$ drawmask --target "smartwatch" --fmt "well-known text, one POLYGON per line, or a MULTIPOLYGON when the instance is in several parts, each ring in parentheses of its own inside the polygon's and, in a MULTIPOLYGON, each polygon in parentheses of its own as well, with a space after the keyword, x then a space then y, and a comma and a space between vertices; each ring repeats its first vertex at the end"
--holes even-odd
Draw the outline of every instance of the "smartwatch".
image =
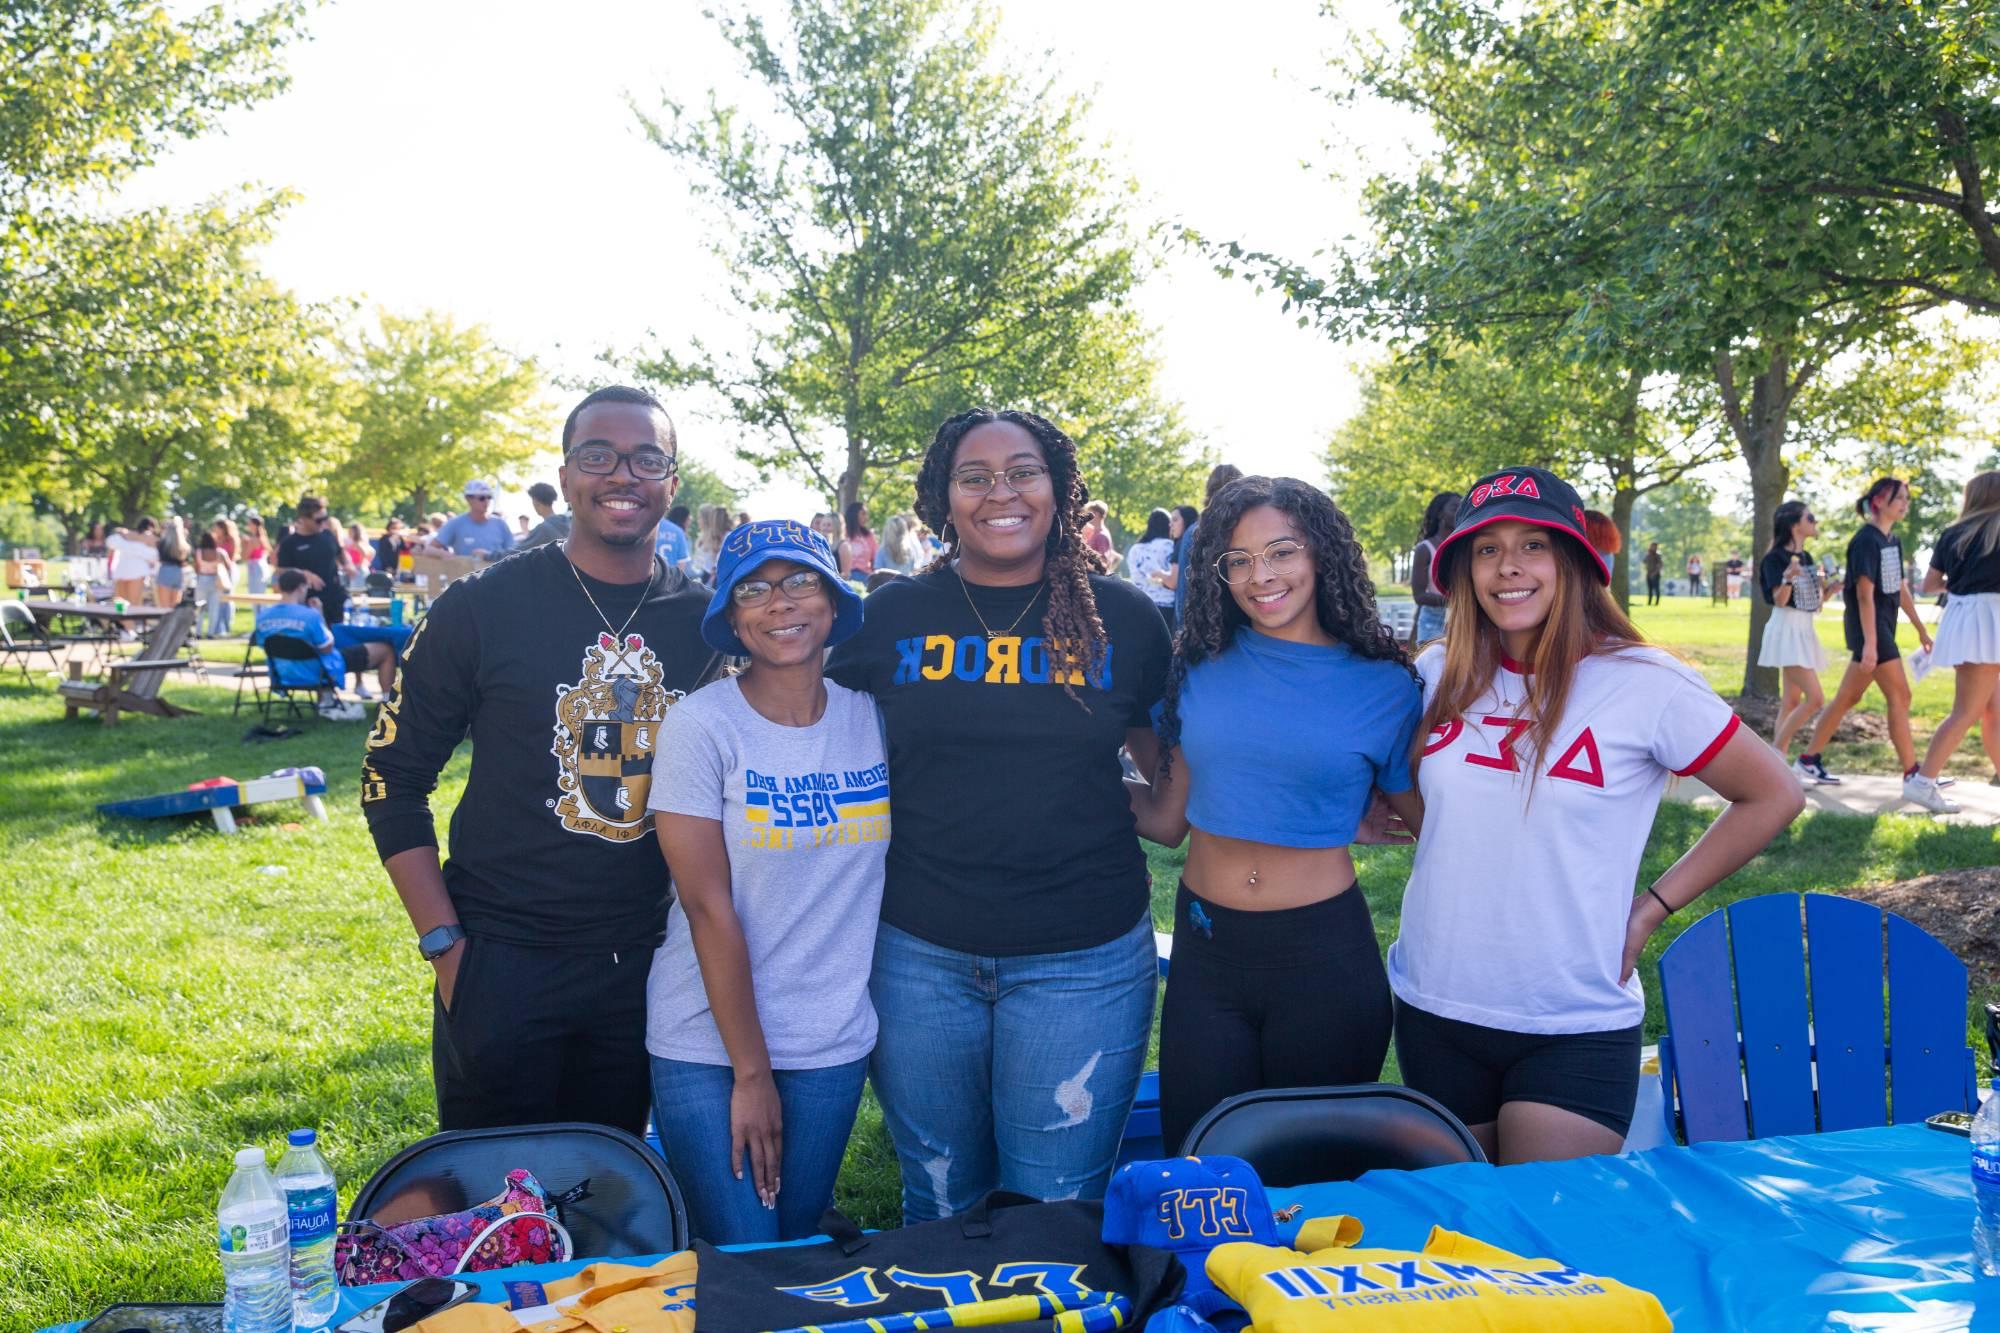
POLYGON ((435 960, 452 949, 466 934, 461 925, 455 922, 436 927, 420 936, 417 945, 424 960, 428 962, 435 960))

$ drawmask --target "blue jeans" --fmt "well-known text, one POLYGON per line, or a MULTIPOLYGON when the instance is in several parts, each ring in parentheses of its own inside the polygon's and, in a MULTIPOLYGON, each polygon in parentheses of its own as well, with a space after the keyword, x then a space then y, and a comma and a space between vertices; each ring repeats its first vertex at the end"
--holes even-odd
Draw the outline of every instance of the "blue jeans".
POLYGON ((204 605, 203 627, 200 632, 208 637, 225 637, 230 633, 232 608, 220 590, 218 576, 211 574, 197 574, 197 597, 204 605))
POLYGON ((757 1196, 747 1148, 743 1154, 743 1176, 738 1180, 731 1169, 730 1103, 734 1080, 732 1067, 651 1057, 655 1123, 667 1161, 687 1205, 693 1234, 716 1245, 799 1239, 819 1234, 821 1215, 831 1206, 834 1187, 855 1119, 867 1070, 866 1059, 823 1068, 773 1071, 782 1109, 780 1186, 775 1210, 764 1208, 757 1196))
POLYGON ((1046 1200, 1101 1197, 1112 1169, 1146 1057, 1158 980, 1151 920, 1143 917, 1129 932, 1104 945, 1066 953, 988 958, 936 946, 884 923, 878 931, 870 988, 881 1026, 870 1072, 900 1161, 906 1224, 960 1213, 995 1187, 1046 1200))
POLYGON ((1421 605, 1417 609, 1415 639, 1419 646, 1443 637, 1445 629, 1446 612, 1444 607, 1421 605))

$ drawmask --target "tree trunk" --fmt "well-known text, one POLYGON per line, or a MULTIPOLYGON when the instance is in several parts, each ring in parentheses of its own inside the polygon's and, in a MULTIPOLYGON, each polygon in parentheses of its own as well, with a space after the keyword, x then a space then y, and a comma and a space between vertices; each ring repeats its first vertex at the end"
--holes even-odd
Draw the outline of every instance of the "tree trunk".
POLYGON ((1636 488, 1628 483, 1628 479, 1619 478, 1614 492, 1612 517, 1620 537, 1620 544, 1612 564, 1612 594, 1620 610, 1630 614, 1630 569, 1632 546, 1632 517, 1638 495, 1636 488))
POLYGON ((416 510, 416 525, 421 526, 426 520, 428 513, 428 487, 420 484, 413 490, 412 497, 416 510))
MULTIPOLYGON (((1718 379, 1729 421, 1751 475, 1753 534, 1762 530, 1789 487, 1790 469, 1782 457, 1795 385, 1791 379, 1788 350, 1781 348, 1771 353, 1768 366, 1754 379, 1749 401, 1746 406, 1738 395, 1728 355, 1717 356, 1718 379)), ((1763 633, 1771 613, 1760 595, 1748 598, 1750 611, 1746 660, 1741 690, 1744 696, 1775 698, 1779 691, 1779 671, 1757 666, 1763 633)), ((1720 564, 1712 573, 1715 578, 1727 577, 1720 564)))
POLYGON ((846 467, 841 475, 835 499, 836 506, 835 517, 839 520, 841 536, 845 536, 845 517, 849 505, 859 500, 867 469, 864 443, 850 431, 848 438, 846 467))

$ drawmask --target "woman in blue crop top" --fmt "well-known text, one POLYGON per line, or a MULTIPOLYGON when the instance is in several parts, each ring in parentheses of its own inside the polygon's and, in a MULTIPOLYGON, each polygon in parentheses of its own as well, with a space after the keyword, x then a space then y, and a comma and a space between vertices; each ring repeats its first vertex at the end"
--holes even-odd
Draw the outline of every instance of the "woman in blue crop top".
POLYGON ((1193 834, 1175 908, 1173 961, 1163 1010, 1160 1054, 1162 1138, 1171 1152, 1205 1112, 1226 1097, 1255 1089, 1374 1081, 1379 1074, 1392 1029, 1391 998, 1372 920, 1348 851, 1377 788, 1414 831, 1422 817, 1410 773, 1412 742, 1422 705, 1421 688, 1402 648, 1380 622, 1366 563, 1346 518, 1325 494, 1298 480, 1252 476, 1232 482, 1205 509, 1186 567, 1189 584, 1183 625, 1159 720, 1161 756, 1150 788, 1132 784, 1141 835, 1171 847, 1193 834))

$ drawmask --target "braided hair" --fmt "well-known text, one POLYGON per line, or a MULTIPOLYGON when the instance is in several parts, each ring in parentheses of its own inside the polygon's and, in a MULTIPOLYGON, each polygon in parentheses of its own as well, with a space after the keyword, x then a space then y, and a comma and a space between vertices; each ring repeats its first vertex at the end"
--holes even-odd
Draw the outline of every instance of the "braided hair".
POLYGON ((924 456, 916 483, 915 512, 943 540, 942 550, 926 569, 930 573, 950 567, 962 544, 951 519, 950 494, 951 475, 959 445, 972 430, 983 425, 1007 422, 1029 433, 1041 451, 1055 499, 1053 518, 1045 549, 1048 598, 1041 625, 1054 661, 1061 661, 1063 691, 1088 712, 1089 708, 1070 684, 1069 674, 1080 669, 1086 681, 1097 679, 1109 655, 1108 636, 1098 612, 1089 576, 1100 570, 1097 558, 1081 536, 1089 493, 1078 466, 1074 442, 1053 423, 1031 412, 982 408, 961 412, 941 423, 924 456))
POLYGON ((1320 628, 1361 658, 1396 662, 1415 674, 1405 649, 1379 618, 1374 590, 1364 554, 1344 513, 1322 491, 1300 480, 1249 475, 1219 491, 1204 511, 1183 568, 1187 596, 1165 689, 1164 712, 1158 730, 1163 750, 1163 767, 1170 767, 1171 753, 1180 741, 1179 698, 1191 667, 1225 652, 1248 619, 1227 587, 1213 572, 1242 516, 1252 509, 1268 505, 1286 514, 1301 534, 1315 568, 1314 612, 1320 628))

